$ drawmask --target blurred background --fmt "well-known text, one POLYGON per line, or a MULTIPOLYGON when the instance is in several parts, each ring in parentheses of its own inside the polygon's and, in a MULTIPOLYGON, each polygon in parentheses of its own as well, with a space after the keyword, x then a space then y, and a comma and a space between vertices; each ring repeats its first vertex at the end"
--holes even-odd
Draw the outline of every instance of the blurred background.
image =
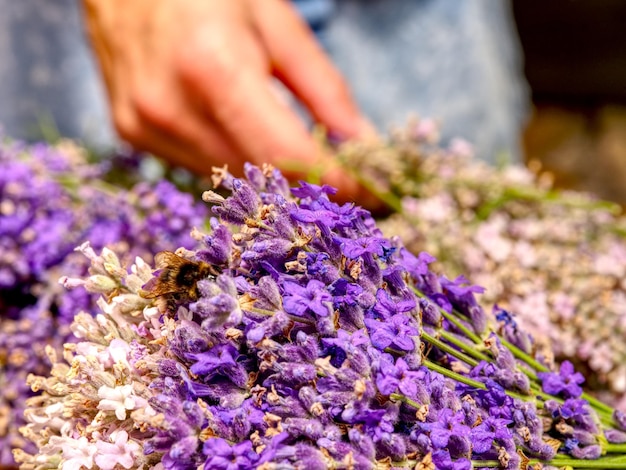
MULTIPOLYGON (((445 138, 460 135, 476 145, 478 156, 494 163, 501 148, 507 148, 512 161, 540 162, 544 169, 553 173, 557 186, 590 191, 626 206, 626 35, 622 30, 626 20, 626 3, 622 0, 509 0, 317 0, 294 0, 353 86, 360 103, 383 131, 389 124, 401 124, 410 110, 440 120, 445 138), (394 79, 401 74, 410 78, 399 85, 394 79), (519 128, 524 130, 519 146, 519 128)), ((55 134, 85 138, 91 147, 104 148, 115 139, 110 125, 102 86, 84 36, 77 0, 0 0, 0 125, 10 137, 53 139, 55 134)))
POLYGON ((558 185, 570 188, 590 190, 607 199, 626 204, 626 36, 624 29, 626 18, 626 2, 620 0, 586 1, 571 1, 513 0, 514 15, 524 55, 524 71, 532 92, 533 112, 524 134, 524 154, 526 160, 539 160, 544 168, 554 173, 558 185))

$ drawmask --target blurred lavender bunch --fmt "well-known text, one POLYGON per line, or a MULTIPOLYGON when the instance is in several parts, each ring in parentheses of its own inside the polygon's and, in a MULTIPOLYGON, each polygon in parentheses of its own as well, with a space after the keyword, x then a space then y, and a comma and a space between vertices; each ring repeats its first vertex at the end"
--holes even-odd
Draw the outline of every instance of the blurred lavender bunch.
POLYGON ((45 374, 50 368, 44 352, 45 345, 51 345, 60 352, 71 334, 69 326, 78 310, 96 312, 96 296, 79 288, 68 293, 58 282, 60 274, 86 275, 89 262, 83 255, 74 252, 74 248, 88 239, 97 250, 110 245, 122 259, 130 261, 139 254, 149 260, 153 252, 183 246, 190 248, 196 243, 189 235, 189 227, 202 224, 208 212, 205 206, 194 202, 190 196, 179 192, 165 181, 156 185, 137 184, 130 191, 105 185, 102 180, 105 175, 104 166, 88 163, 82 150, 69 141, 53 147, 45 144, 28 145, 13 141, 0 143, 0 380, 2 391, 0 398, 0 466, 14 463, 10 448, 27 446, 17 429, 23 424, 24 401, 33 394, 25 382, 28 373, 45 374))
POLYGON ((497 305, 515 311, 523 328, 537 337, 547 336, 558 359, 571 361, 587 375, 591 389, 611 391, 604 398, 623 405, 626 389, 626 344, 622 339, 626 333, 626 220, 615 205, 582 193, 552 190, 548 174, 537 175, 524 167, 511 165, 496 169, 473 157, 471 146, 459 139, 446 148, 438 146, 437 127, 431 120, 419 120, 392 134, 388 142, 346 145, 339 154, 350 168, 358 169, 359 175, 395 209, 395 213, 378 224, 385 233, 399 235, 413 252, 427 251, 438 259, 437 269, 451 275, 464 274, 487 289, 481 299, 481 305, 497 305))
POLYGON ((583 377, 567 362, 554 370, 548 354, 535 348, 529 335, 519 328, 510 314, 500 309, 489 316, 473 296, 483 290, 461 277, 451 280, 430 271, 431 255, 411 255, 396 238, 384 238, 368 212, 350 204, 341 206, 331 201, 332 188, 304 183, 291 190, 281 174, 270 167, 245 166, 246 179, 237 179, 220 170, 214 180, 233 193, 227 199, 210 190, 202 198, 214 206, 210 233, 192 232, 203 243, 199 249, 158 254, 155 274, 140 257, 128 271, 107 248, 99 255, 86 244, 81 249, 91 261, 90 278, 64 278, 64 283, 102 293, 97 317, 78 313, 71 327, 79 342, 67 345, 63 359, 55 356, 51 376, 29 377, 29 384, 43 395, 30 400, 23 434, 37 444, 38 453, 14 452, 23 469, 65 468, 266 469, 344 469, 596 468, 626 468, 626 416, 582 392, 583 377))

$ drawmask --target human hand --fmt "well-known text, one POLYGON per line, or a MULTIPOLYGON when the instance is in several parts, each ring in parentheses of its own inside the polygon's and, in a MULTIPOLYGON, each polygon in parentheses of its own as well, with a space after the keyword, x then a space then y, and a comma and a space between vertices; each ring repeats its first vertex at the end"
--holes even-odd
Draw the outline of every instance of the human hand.
MULTIPOLYGON (((343 197, 354 196, 358 186, 343 174, 334 160, 322 151, 299 118, 272 86, 272 77, 277 77, 305 104, 315 119, 330 131, 346 138, 374 135, 374 129, 360 114, 343 79, 320 48, 308 27, 286 0, 84 0, 87 26, 107 87, 114 124, 121 137, 139 149, 146 150, 200 174, 209 175, 212 166, 223 166, 226 162, 233 173, 240 173, 245 161, 258 164, 267 162, 290 171, 296 161, 301 169, 322 168, 325 182, 339 187, 343 197)), ((303 177, 303 173, 287 171, 291 177, 303 177)))

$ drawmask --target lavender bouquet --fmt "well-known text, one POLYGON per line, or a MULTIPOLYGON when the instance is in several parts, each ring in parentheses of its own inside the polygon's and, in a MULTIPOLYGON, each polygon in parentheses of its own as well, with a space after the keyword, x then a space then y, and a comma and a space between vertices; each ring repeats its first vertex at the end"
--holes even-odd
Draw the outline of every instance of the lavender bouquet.
POLYGON ((110 165, 89 163, 84 151, 71 142, 62 142, 55 146, 41 144, 31 145, 9 140, 0 143, 0 389, 0 466, 14 464, 11 448, 21 448, 34 452, 35 448, 20 435, 18 428, 25 423, 23 416, 25 400, 34 394, 25 382, 28 374, 48 374, 49 362, 44 350, 47 345, 60 352, 64 343, 74 339, 69 327, 77 311, 97 312, 97 296, 82 289, 68 291, 57 283, 61 274, 86 275, 90 262, 73 249, 88 239, 98 251, 107 245, 123 260, 131 261, 138 254, 151 262, 153 253, 182 246, 192 248, 196 242, 190 237, 188 227, 202 224, 208 213, 207 208, 165 181, 155 185, 137 184, 128 190, 107 185, 103 180, 110 165))
POLYGON ((98 314, 77 313, 71 328, 78 341, 66 344, 62 356, 47 348, 53 366, 49 375, 29 376, 28 383, 41 394, 29 399, 23 435, 35 443, 37 452, 13 451, 22 469, 139 468, 193 469, 335 469, 626 468, 626 416, 582 392, 583 377, 567 362, 555 367, 549 351, 538 347, 508 311, 498 308, 488 314, 474 298, 483 290, 461 277, 452 280, 435 274, 428 266, 435 260, 427 254, 412 255, 397 238, 384 238, 368 212, 351 204, 339 205, 331 201, 332 188, 304 183, 292 190, 277 169, 246 166, 244 180, 218 170, 215 184, 232 192, 226 198, 210 190, 202 196, 214 212, 209 231, 191 230, 200 247, 157 254, 155 270, 139 256, 129 268, 107 247, 98 253, 86 243, 79 249, 91 262, 89 277, 63 277, 64 286, 101 294, 98 314))
POLYGON ((436 270, 452 276, 463 274, 487 289, 479 302, 484 306, 497 304, 506 309, 515 311, 520 324, 539 341, 546 337, 559 360, 569 360, 588 377, 587 387, 602 393, 603 398, 624 407, 626 391, 626 297, 626 220, 618 206, 579 192, 559 191, 552 188, 550 177, 532 162, 533 171, 511 164, 496 169, 473 157, 471 145, 459 140, 454 141, 445 149, 438 144, 437 127, 431 120, 419 120, 392 134, 387 142, 349 144, 339 152, 349 168, 358 169, 358 174, 393 207, 395 214, 378 223, 383 232, 400 236, 412 252, 427 251, 437 258, 436 270))

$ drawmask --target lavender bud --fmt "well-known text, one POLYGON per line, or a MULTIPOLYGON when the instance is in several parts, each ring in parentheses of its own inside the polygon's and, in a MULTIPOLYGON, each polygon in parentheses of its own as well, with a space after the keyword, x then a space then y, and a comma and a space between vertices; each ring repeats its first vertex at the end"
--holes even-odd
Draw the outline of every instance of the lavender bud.
POLYGON ((304 436, 315 441, 324 435, 324 427, 318 420, 302 418, 286 418, 284 424, 285 429, 294 437, 304 436))
POLYGON ((571 450, 571 454, 574 458, 581 459, 588 459, 592 460, 600 458, 602 454, 602 447, 599 445, 590 445, 583 448, 576 446, 571 450))
POLYGON ((614 420, 618 426, 622 431, 626 431, 626 413, 620 410, 615 410, 613 414, 613 415, 614 420))
POLYGON ((267 181, 263 173, 259 167, 246 162, 244 165, 244 173, 246 177, 249 182, 257 192, 262 192, 265 188, 267 181))
POLYGON ((437 328, 441 327, 442 318, 441 311, 440 313, 439 308, 430 301, 428 299, 422 298, 419 302, 421 310, 421 316, 423 323, 437 328))
POLYGON ((179 376, 177 361, 170 359, 163 359, 158 365, 158 369, 159 373, 166 376, 175 377, 179 376))
POLYGON ((290 363, 279 363, 279 368, 281 379, 285 381, 286 385, 295 387, 304 383, 312 381, 316 378, 317 374, 316 368, 313 364, 290 363))
POLYGON ((326 470, 328 467, 328 462, 321 451, 312 446, 304 444, 296 444, 296 460, 295 464, 296 468, 304 468, 314 470, 326 470))
POLYGON ((581 445, 586 446, 597 443, 597 439, 595 435, 587 431, 579 429, 574 429, 573 436, 579 443, 581 445))

